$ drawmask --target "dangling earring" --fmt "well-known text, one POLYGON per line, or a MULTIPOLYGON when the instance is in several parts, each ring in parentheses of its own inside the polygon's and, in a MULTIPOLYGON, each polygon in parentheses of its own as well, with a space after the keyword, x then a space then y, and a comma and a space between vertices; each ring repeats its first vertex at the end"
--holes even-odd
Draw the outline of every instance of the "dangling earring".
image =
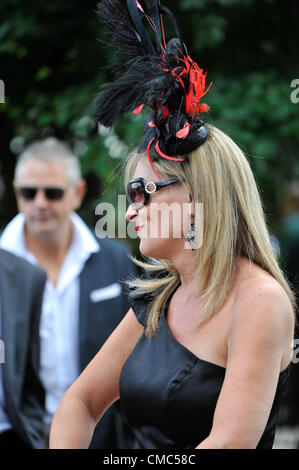
POLYGON ((190 218, 190 226, 188 231, 186 235, 187 240, 189 243, 192 249, 192 251, 194 251, 195 239, 195 229, 194 218, 192 215, 190 218))

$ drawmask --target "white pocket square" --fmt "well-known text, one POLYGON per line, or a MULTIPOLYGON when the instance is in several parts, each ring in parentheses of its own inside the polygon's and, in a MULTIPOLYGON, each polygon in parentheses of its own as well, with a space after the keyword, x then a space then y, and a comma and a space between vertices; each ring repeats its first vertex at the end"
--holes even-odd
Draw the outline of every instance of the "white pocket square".
POLYGON ((106 287, 98 289, 95 290, 90 293, 90 298, 92 302, 97 302, 114 298, 120 295, 121 293, 121 286, 119 283, 115 283, 106 287))

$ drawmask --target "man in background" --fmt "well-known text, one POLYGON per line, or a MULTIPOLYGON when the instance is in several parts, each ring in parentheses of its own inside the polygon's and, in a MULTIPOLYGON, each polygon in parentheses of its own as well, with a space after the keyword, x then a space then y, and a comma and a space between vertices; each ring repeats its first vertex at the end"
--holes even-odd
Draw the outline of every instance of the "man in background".
MULTIPOLYGON (((32 144, 20 155, 15 171, 14 187, 20 213, 12 220, 3 232, 0 242, 1 247, 11 251, 44 268, 47 273, 47 280, 42 311, 40 332, 41 344, 41 363, 40 376, 46 391, 46 405, 45 428, 47 437, 53 416, 64 393, 98 351, 129 309, 124 290, 123 280, 134 273, 134 267, 128 257, 127 246, 122 242, 105 238, 99 242, 75 211, 80 207, 86 188, 85 182, 82 178, 78 159, 65 144, 54 138, 49 138, 32 144)), ((131 447, 131 434, 122 421, 119 402, 108 409, 96 429, 91 447, 98 448, 131 447)))
POLYGON ((0 248, 0 330, 1 346, 0 369, 0 449, 44 448, 43 425, 44 398, 45 394, 38 375, 39 365, 39 323, 46 275, 40 268, 33 266, 28 262, 0 248))

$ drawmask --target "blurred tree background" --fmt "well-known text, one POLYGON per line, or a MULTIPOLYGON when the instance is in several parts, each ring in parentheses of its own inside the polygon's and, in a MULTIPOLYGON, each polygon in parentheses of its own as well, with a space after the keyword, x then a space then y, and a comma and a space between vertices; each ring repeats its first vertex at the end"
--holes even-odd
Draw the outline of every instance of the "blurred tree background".
MULTIPOLYGON (((126 154, 140 139, 143 129, 142 116, 129 115, 113 131, 97 127, 92 118, 92 103, 102 83, 111 79, 105 67, 113 62, 113 58, 102 47, 98 39, 103 39, 103 28, 98 23, 95 13, 97 1, 79 0, 41 2, 37 0, 0 0, 0 78, 5 82, 5 103, 0 105, 1 158, 0 163, 0 226, 4 227, 17 212, 11 185, 16 158, 25 146, 35 139, 53 135, 68 142, 80 158, 84 174, 89 184, 89 190, 80 214, 91 227, 96 222, 95 207, 100 201, 117 202, 117 193, 123 194, 121 165, 126 154)), ((174 11, 190 54, 208 74, 208 84, 211 80, 214 84, 205 99, 212 109, 208 119, 234 139, 248 156, 262 196, 269 228, 287 250, 289 238, 295 241, 298 253, 299 223, 294 214, 298 216, 299 146, 299 103, 291 102, 292 80, 299 79, 298 60, 298 21, 299 5, 297 0, 178 0, 164 0, 164 4, 174 11)), ((295 259, 292 251, 290 258, 295 259)), ((297 96, 299 101, 299 83, 297 96)))
MULTIPOLYGON (((92 102, 101 85, 110 78, 105 66, 114 60, 102 47, 98 39, 103 39, 103 29, 96 19, 96 1, 80 0, 41 2, 34 0, 0 0, 0 77, 5 83, 6 102, 0 106, 2 199, 0 213, 0 225, 5 225, 17 211, 11 186, 17 154, 32 140, 52 135, 67 141, 80 156, 84 175, 88 178, 90 190, 81 213, 89 223, 93 223, 94 207, 99 200, 114 201, 121 186, 120 165, 126 154, 140 139, 143 127, 142 116, 130 116, 122 121, 114 131, 97 128, 92 117, 92 102)), ((299 177, 298 145, 299 137, 299 106, 291 102, 291 83, 294 78, 299 78, 297 32, 298 2, 278 0, 180 0, 173 2, 164 1, 175 13, 190 54, 208 74, 208 80, 214 82, 206 100, 211 107, 209 120, 229 134, 248 155, 262 194, 269 223, 274 232, 288 202, 289 181, 299 177)))
MULTIPOLYGON (((113 62, 113 56, 106 52, 98 40, 104 37, 103 27, 97 22, 95 13, 97 1, 80 0, 41 2, 35 0, 1 0, 0 5, 0 78, 5 82, 5 103, 0 105, 1 159, 0 163, 1 187, 0 226, 4 226, 17 212, 11 186, 16 158, 22 149, 32 140, 53 135, 68 142, 80 157, 84 175, 89 183, 89 190, 80 214, 89 224, 94 225, 96 204, 100 201, 116 202, 118 192, 124 193, 121 177, 121 164, 128 151, 140 140, 143 128, 142 116, 129 115, 113 131, 96 127, 92 115, 92 103, 101 85, 111 79, 105 67, 113 62)), ((171 7, 177 18, 190 54, 208 74, 208 80, 214 82, 206 100, 212 109, 208 119, 231 136, 246 153, 250 161, 262 195, 269 227, 274 234, 279 234, 281 217, 293 210, 290 183, 299 178, 298 146, 299 142, 299 104, 291 102, 291 82, 299 77, 297 33, 298 2, 278 0, 179 0, 174 3, 166 0, 165 4, 171 7)))

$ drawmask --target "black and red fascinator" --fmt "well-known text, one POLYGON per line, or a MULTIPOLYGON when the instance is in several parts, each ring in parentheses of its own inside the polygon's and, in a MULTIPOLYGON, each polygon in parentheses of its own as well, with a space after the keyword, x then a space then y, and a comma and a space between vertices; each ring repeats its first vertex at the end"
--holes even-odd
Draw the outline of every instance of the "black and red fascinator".
POLYGON ((110 36, 107 45, 115 49, 118 55, 118 63, 112 67, 115 80, 105 85, 103 89, 96 98, 94 116, 96 121, 107 127, 115 125, 124 114, 131 111, 137 115, 144 107, 150 111, 145 119, 145 132, 138 149, 139 153, 146 151, 150 164, 159 178, 152 161, 162 158, 183 162, 189 153, 197 148, 206 140, 208 133, 204 123, 199 117, 200 113, 209 112, 209 106, 201 102, 202 97, 206 94, 211 85, 206 89, 206 73, 191 59, 183 42, 175 19, 171 11, 157 0, 127 0, 130 17, 118 0, 102 0, 98 5, 97 15, 101 23, 106 25, 110 36), (163 17, 171 23, 177 36, 166 42, 163 24, 163 17), (143 23, 148 23, 153 32, 154 42, 150 38, 143 23))

